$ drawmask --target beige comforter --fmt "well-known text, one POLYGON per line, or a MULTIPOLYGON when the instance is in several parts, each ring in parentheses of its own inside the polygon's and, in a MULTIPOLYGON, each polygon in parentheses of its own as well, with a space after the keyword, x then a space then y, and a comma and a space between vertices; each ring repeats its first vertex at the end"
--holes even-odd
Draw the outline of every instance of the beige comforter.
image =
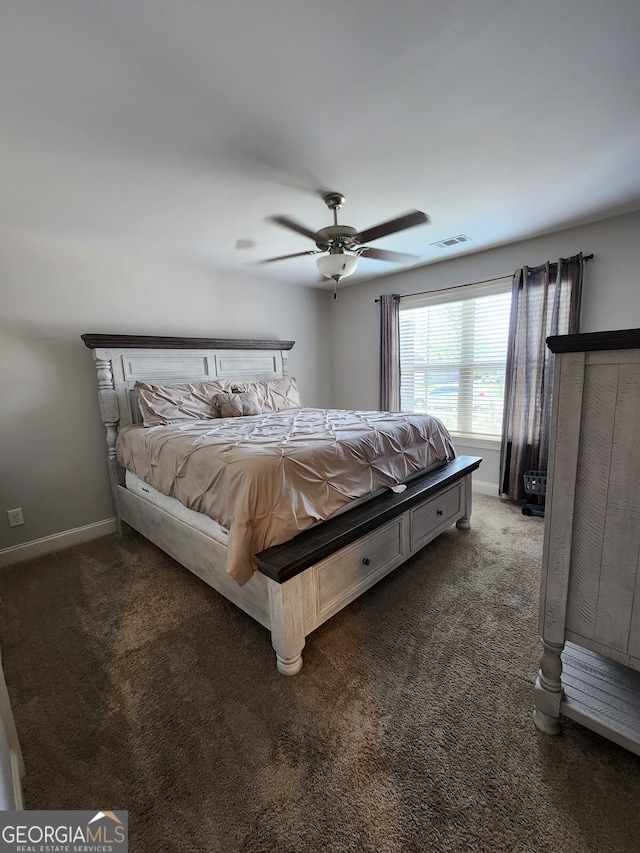
POLYGON ((147 428, 138 425, 126 427, 119 434, 117 445, 118 462, 160 492, 178 499, 183 504, 216 520, 229 530, 227 571, 242 585, 256 569, 251 555, 293 537, 300 531, 340 511, 349 502, 401 482, 434 463, 456 456, 450 436, 440 421, 428 415, 301 408, 240 418, 226 418, 147 428))

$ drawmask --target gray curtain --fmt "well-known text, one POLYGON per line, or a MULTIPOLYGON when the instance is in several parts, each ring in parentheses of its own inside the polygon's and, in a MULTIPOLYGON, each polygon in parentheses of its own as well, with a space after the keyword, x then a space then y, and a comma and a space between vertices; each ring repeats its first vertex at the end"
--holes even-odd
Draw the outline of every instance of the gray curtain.
POLYGON ((516 271, 513 281, 511 317, 505 381, 505 398, 500 465, 500 493, 512 500, 525 499, 523 474, 528 470, 546 470, 551 410, 553 355, 546 346, 546 338, 551 335, 578 333, 582 290, 584 260, 581 253, 573 257, 534 268, 525 267, 516 271))
POLYGON ((380 411, 400 411, 400 347, 399 324, 399 308, 400 296, 396 294, 388 294, 380 296, 380 411))

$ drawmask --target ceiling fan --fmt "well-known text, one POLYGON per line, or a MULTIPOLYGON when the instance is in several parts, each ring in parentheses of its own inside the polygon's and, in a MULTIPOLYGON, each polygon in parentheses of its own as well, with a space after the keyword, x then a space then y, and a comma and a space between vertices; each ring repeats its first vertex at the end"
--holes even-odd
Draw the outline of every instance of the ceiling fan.
MULTIPOLYGON (((429 222, 429 217, 421 211, 413 210, 403 215, 359 232, 355 228, 337 223, 337 212, 345 202, 345 197, 337 191, 323 194, 323 199, 328 208, 333 211, 334 223, 315 232, 286 216, 270 216, 270 221, 309 238, 316 244, 316 249, 270 258, 257 263, 265 264, 307 255, 321 254, 316 262, 322 277, 333 279, 336 284, 342 279, 354 273, 361 255, 371 259, 397 263, 411 263, 417 256, 369 247, 365 244, 394 233, 429 222)), ((334 299, 336 295, 334 287, 334 299)))

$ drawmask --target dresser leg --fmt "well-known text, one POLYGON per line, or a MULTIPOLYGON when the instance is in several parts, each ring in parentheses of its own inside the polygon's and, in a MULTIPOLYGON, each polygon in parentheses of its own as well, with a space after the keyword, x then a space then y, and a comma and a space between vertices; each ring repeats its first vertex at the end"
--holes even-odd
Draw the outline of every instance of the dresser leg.
POLYGON ((534 723, 539 730, 548 735, 558 735, 561 730, 559 719, 548 715, 535 707, 532 715, 534 723))
POLYGON ((562 667, 561 654, 565 644, 553 643, 543 640, 543 651, 540 662, 540 667, 534 690, 534 708, 533 717, 535 725, 546 734, 555 735, 560 732, 560 707, 562 699, 562 685, 561 681, 562 667))

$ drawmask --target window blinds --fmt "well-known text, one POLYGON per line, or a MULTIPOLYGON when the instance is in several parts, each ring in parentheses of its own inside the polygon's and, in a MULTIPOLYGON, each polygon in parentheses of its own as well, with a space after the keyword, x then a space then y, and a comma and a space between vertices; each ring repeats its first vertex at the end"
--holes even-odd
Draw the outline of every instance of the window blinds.
POLYGON ((511 302, 511 278, 500 281, 402 298, 400 307, 401 379, 401 408, 406 411, 426 412, 440 418, 451 431, 470 436, 501 436, 505 373, 511 302))

